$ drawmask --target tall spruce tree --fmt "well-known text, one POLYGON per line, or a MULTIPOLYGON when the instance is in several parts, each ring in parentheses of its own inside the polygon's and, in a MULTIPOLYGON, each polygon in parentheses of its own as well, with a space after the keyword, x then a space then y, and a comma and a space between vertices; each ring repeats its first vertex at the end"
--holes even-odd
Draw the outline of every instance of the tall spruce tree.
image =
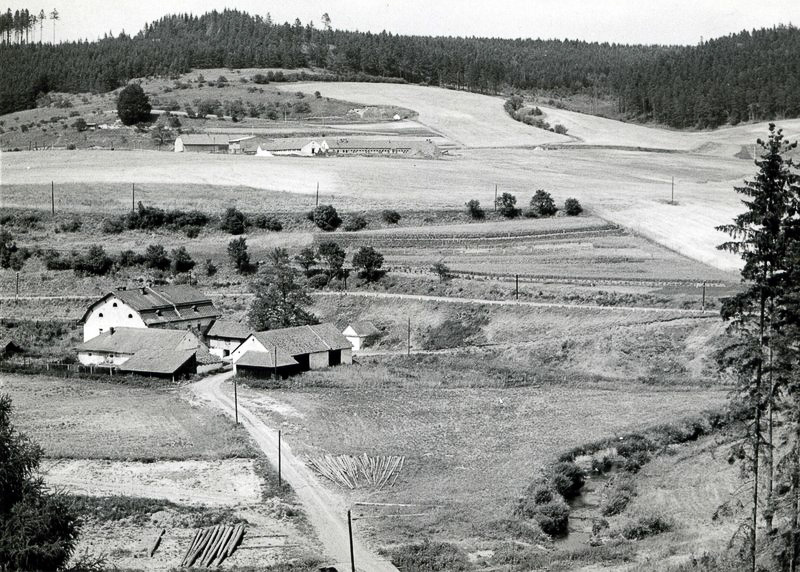
POLYGON ((748 524, 751 569, 755 572, 756 566, 761 479, 765 479, 766 493, 761 512, 768 533, 772 531, 774 509, 773 486, 774 473, 773 452, 773 427, 777 398, 773 361, 776 303, 781 297, 789 264, 790 233, 797 195, 797 181, 790 162, 783 159, 797 144, 785 142, 781 130, 770 124, 768 140, 757 140, 762 151, 755 163, 759 170, 755 178, 734 190, 746 197, 742 200, 746 210, 735 218, 733 224, 717 227, 731 236, 732 240, 724 243, 719 248, 739 255, 744 263, 741 273, 746 289, 724 302, 721 312, 723 319, 729 322, 728 332, 733 340, 724 353, 726 366, 734 372, 739 383, 736 398, 750 414, 748 434, 750 475, 753 481, 751 517, 748 524), (762 456, 766 465, 762 472, 762 456))

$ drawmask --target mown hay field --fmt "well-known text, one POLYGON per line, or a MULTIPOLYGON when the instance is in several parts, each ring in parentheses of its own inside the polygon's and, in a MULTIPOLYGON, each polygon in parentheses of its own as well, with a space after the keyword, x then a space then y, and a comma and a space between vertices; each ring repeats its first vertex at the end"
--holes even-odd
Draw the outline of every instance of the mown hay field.
POLYGON ((159 386, 157 381, 152 388, 85 380, 76 377, 62 378, 50 376, 3 374, 0 380, 0 393, 9 393, 14 407, 13 419, 16 426, 40 444, 48 457, 131 460, 198 459, 214 459, 254 456, 254 450, 245 431, 237 427, 227 417, 186 401, 176 394, 177 389, 159 386))
POLYGON ((353 492, 343 491, 351 502, 410 503, 415 507, 378 509, 356 506, 356 527, 385 543, 410 541, 423 535, 439 540, 458 541, 502 535, 497 522, 511 516, 512 504, 543 465, 570 447, 682 417, 723 403, 726 393, 717 388, 687 386, 663 387, 633 383, 546 383, 520 387, 492 388, 485 385, 465 386, 486 372, 462 373, 462 381, 442 387, 440 369, 458 370, 457 362, 412 358, 377 365, 367 362, 353 368, 341 368, 307 375, 291 383, 292 387, 269 391, 269 398, 283 406, 258 405, 264 390, 240 390, 239 397, 276 425, 280 422, 286 441, 301 455, 339 454, 403 455, 406 462, 394 486, 380 491, 357 489, 353 492), (409 512, 418 516, 390 518, 381 515, 409 512))

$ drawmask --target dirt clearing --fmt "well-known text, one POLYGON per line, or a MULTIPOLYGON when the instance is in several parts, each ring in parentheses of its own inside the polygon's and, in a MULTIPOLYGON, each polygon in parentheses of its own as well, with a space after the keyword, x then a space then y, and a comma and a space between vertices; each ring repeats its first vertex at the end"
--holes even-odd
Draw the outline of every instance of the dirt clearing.
POLYGON ((149 463, 95 460, 46 460, 42 468, 48 485, 64 488, 67 493, 94 496, 107 496, 120 495, 149 498, 158 498, 181 504, 213 506, 228 506, 258 502, 261 494, 261 482, 254 469, 254 461, 250 459, 232 459, 217 461, 158 461, 149 463))

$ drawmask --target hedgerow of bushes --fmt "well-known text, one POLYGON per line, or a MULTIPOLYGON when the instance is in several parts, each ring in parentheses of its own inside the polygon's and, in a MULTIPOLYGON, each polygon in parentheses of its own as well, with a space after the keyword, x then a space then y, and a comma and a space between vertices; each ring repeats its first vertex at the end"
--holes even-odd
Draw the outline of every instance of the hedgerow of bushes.
MULTIPOLYGON (((651 454, 665 450, 667 446, 689 442, 722 428, 735 419, 735 414, 714 410, 673 423, 658 425, 641 432, 631 433, 620 437, 604 439, 573 448, 560 456, 558 460, 543 471, 526 490, 513 511, 516 517, 535 521, 544 532, 552 536, 564 535, 568 530, 569 516, 568 500, 579 495, 584 484, 586 475, 575 462, 578 457, 594 455, 603 451, 609 451, 608 455, 592 461, 592 472, 603 473, 615 467, 621 468, 624 472, 615 476, 608 494, 601 508, 605 516, 620 514, 635 494, 635 485, 631 475, 636 473, 650 458, 651 454)), ((657 516, 651 518, 645 517, 623 529, 621 533, 624 538, 637 539, 669 530, 671 523, 657 516)))
POLYGON ((125 268, 141 266, 156 270, 164 271, 170 269, 176 274, 186 273, 192 270, 196 265, 186 249, 182 246, 168 253, 162 245, 149 245, 144 253, 138 253, 132 250, 125 250, 116 256, 109 255, 101 245, 93 245, 83 252, 73 251, 66 255, 52 249, 41 251, 39 255, 48 270, 72 270, 79 275, 103 276, 112 272, 125 268))

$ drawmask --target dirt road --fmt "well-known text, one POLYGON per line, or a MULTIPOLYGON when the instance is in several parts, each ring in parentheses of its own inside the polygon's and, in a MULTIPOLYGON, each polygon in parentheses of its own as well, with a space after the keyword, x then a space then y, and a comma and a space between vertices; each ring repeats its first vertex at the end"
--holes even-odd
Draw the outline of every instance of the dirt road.
MULTIPOLYGON (((350 561, 346 507, 342 501, 322 486, 308 467, 292 453, 291 447, 284 442, 282 446, 282 476, 292 487, 298 496, 324 548, 326 554, 340 570, 350 569, 350 561)), ((234 413, 234 401, 227 396, 221 386, 233 376, 232 371, 207 377, 193 385, 192 389, 198 397, 213 404, 233 417, 234 413)), ((238 408, 240 421, 267 456, 274 464, 278 444, 276 431, 267 426, 240 403, 238 408)), ((386 560, 367 549, 358 538, 354 536, 354 555, 357 570, 364 572, 397 572, 396 568, 386 560)))

